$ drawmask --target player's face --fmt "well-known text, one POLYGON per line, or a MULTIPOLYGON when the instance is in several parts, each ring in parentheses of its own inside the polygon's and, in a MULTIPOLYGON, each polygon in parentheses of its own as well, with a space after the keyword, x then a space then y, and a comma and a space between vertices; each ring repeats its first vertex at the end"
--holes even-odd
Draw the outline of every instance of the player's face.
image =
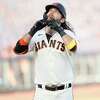
POLYGON ((63 18, 60 12, 55 8, 51 8, 47 14, 48 18, 48 20, 50 20, 54 19, 59 21, 63 19, 63 18))

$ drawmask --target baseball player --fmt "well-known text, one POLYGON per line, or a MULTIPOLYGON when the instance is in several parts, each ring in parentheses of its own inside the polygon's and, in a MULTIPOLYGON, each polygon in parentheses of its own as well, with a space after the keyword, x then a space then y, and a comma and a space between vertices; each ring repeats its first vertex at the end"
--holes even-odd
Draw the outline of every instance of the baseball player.
POLYGON ((73 84, 73 79, 72 64, 70 60, 71 57, 70 52, 75 52, 77 47, 77 39, 75 34, 72 28, 70 27, 68 22, 66 22, 66 13, 65 9, 63 5, 59 3, 54 3, 50 5, 48 5, 45 7, 46 11, 43 15, 43 19, 37 21, 33 26, 30 31, 17 41, 16 45, 14 48, 14 52, 17 54, 26 54, 26 53, 31 51, 34 52, 35 64, 34 63, 35 71, 35 79, 34 81, 36 85, 36 89, 35 93, 34 100, 73 100, 72 88, 73 84))

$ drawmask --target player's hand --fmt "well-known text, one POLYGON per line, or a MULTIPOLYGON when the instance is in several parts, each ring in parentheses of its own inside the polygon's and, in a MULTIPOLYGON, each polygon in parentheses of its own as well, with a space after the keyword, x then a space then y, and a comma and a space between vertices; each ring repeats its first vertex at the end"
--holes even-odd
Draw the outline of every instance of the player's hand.
POLYGON ((37 31, 40 30, 46 26, 46 20, 42 19, 42 20, 37 21, 34 26, 37 30, 37 31))
POLYGON ((62 36, 65 34, 64 31, 64 29, 62 28, 60 23, 53 19, 53 20, 48 21, 48 24, 47 24, 50 28, 55 30, 56 31, 62 36))

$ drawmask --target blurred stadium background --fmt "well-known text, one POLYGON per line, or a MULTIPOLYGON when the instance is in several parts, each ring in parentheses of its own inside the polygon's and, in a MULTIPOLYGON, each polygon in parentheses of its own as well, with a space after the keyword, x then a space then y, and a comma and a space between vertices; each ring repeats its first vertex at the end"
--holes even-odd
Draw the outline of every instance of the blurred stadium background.
POLYGON ((73 89, 74 91, 74 96, 75 100, 100 100, 100 44, 99 46, 100 40, 100 30, 99 26, 100 22, 100 1, 98 0, 39 0, 41 1, 33 0, 0 0, 0 41, 1 45, 0 50, 0 100, 32 100, 32 98, 34 94, 34 82, 33 84, 34 76, 34 58, 32 54, 22 55, 24 56, 18 56, 13 53, 12 49, 14 46, 16 42, 23 34, 27 33, 32 26, 35 21, 41 18, 44 11, 44 7, 48 4, 54 2, 58 2, 56 1, 63 3, 66 8, 67 14, 67 20, 70 21, 74 28, 78 37, 80 42, 77 53, 74 57, 75 67, 72 69, 74 69, 75 77, 75 85, 73 89))

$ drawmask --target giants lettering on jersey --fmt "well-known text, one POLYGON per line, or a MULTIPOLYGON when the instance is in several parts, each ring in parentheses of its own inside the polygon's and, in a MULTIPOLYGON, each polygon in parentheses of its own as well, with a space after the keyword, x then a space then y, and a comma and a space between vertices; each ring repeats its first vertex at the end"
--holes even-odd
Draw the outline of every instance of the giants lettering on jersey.
MULTIPOLYGON (((54 40, 50 40, 49 43, 49 47, 56 48, 56 49, 61 51, 64 52, 65 50, 65 48, 64 43, 63 43, 60 41, 54 40)), ((41 41, 40 41, 36 43, 35 44, 35 50, 36 52, 41 49, 43 48, 47 48, 48 47, 45 41, 43 40, 41 41)))

